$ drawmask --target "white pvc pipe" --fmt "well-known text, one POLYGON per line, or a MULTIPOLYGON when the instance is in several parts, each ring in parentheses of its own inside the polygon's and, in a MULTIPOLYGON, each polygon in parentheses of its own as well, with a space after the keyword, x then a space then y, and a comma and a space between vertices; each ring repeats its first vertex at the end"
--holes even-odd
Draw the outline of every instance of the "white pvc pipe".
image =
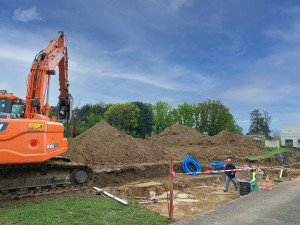
POLYGON ((106 195, 116 200, 125 205, 128 205, 128 201, 127 203, 126 201, 119 198, 103 190, 96 187, 93 187, 93 189, 97 191, 99 193, 101 193, 106 195))
POLYGON ((141 202, 138 203, 142 204, 147 204, 156 203, 167 202, 167 200, 161 200, 159 201, 153 201, 141 202))
POLYGON ((283 178, 282 177, 283 172, 284 168, 285 167, 282 167, 280 172, 279 179, 283 178))

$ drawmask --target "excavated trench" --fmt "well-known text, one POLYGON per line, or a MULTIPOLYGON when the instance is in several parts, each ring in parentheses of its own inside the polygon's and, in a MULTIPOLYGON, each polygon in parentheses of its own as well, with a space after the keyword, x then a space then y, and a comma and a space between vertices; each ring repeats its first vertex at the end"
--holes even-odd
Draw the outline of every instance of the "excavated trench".
MULTIPOLYGON (((124 199, 126 199, 131 203, 136 203, 143 202, 142 205, 162 215, 168 216, 168 211, 166 199, 167 199, 166 189, 169 189, 170 182, 169 175, 169 162, 164 163, 138 164, 130 166, 123 166, 111 168, 94 168, 95 176, 93 185, 102 188, 107 191, 124 199), (150 203, 149 198, 150 192, 155 194, 158 203, 150 203)), ((213 209, 215 207, 240 198, 239 191, 234 191, 233 184, 230 184, 229 192, 223 192, 225 184, 225 176, 217 174, 215 175, 199 175, 195 176, 189 175, 179 175, 174 177, 174 189, 175 197, 174 204, 175 208, 174 215, 174 219, 180 219, 191 216, 198 213, 213 209)), ((257 181, 261 191, 264 191, 265 179, 266 175, 270 175, 271 185, 272 187, 279 184, 273 181, 277 179, 280 171, 280 167, 275 169, 265 169, 265 178, 257 181)), ((237 179, 244 180, 250 180, 250 176, 249 171, 243 171, 236 174, 237 179)), ((300 169, 289 168, 288 170, 291 177, 296 178, 299 174, 300 169)), ((177 172, 183 172, 182 167, 182 162, 174 162, 174 170, 177 172)), ((290 182, 286 172, 283 172, 283 182, 290 182)), ((200 163, 203 172, 210 166, 200 163)), ((236 165, 240 167, 247 166, 244 161, 236 165)))
MULTIPOLYGON (((132 182, 139 180, 151 179, 164 178, 168 177, 170 171, 168 162, 163 162, 159 163, 146 163, 133 165, 129 166, 125 166, 105 168, 93 168, 94 174, 94 185, 97 185, 101 187, 112 186, 117 186, 132 182)), ((182 168, 182 162, 174 162, 174 171, 179 172, 184 172, 182 168)), ((202 172, 209 167, 209 165, 201 165, 202 172)))

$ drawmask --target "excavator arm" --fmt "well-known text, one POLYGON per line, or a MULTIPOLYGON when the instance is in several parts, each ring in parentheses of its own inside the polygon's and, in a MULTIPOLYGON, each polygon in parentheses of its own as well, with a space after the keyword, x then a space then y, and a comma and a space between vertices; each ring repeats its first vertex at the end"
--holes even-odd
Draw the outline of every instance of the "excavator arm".
POLYGON ((46 49, 41 51, 35 58, 32 64, 27 80, 27 91, 25 105, 26 108, 25 113, 25 118, 34 119, 38 117, 38 113, 44 115, 48 117, 49 110, 50 108, 48 102, 50 82, 50 77, 57 74, 56 73, 55 69, 58 65, 59 69, 59 77, 60 93, 58 107, 59 114, 57 119, 61 121, 66 121, 70 120, 71 116, 71 108, 72 98, 69 93, 68 72, 68 57, 66 43, 66 37, 63 31, 59 31, 60 35, 58 39, 51 40, 50 43, 46 49), (44 104, 46 98, 46 104, 44 104))

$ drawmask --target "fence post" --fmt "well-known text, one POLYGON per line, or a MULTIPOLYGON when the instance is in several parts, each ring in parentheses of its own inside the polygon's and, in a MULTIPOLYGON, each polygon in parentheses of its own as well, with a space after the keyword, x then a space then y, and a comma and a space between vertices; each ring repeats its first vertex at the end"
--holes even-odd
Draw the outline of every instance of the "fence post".
POLYGON ((174 157, 170 158, 170 164, 169 162, 170 166, 169 164, 170 168, 170 205, 169 203, 170 207, 170 220, 172 223, 173 219, 173 208, 174 210, 173 202, 174 198, 173 200, 174 195, 173 190, 173 178, 174 180, 173 171, 173 158, 174 157))

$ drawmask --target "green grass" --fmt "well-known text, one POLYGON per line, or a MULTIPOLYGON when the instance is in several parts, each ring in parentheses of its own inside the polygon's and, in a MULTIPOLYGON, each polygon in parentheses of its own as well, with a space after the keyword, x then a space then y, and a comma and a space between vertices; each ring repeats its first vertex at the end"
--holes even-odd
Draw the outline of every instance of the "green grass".
POLYGON ((269 155, 261 155, 248 157, 245 159, 252 160, 257 160, 262 159, 273 158, 274 156, 275 155, 271 155, 267 154, 269 155))
POLYGON ((40 200, 34 203, 24 202, 16 202, 1 204, 0 202, 0 224, 10 225, 11 224, 57 224, 131 224, 168 224, 169 222, 168 218, 159 215, 151 211, 136 204, 132 204, 125 206, 109 198, 105 198, 101 196, 97 196, 93 197, 81 197, 63 198, 51 200, 40 200))
POLYGON ((280 152, 278 153, 290 152, 291 150, 287 148, 281 148, 271 147, 266 148, 270 150, 266 151, 266 154, 267 155, 261 155, 248 157, 245 159, 252 160, 256 160, 263 159, 272 158, 276 156, 271 154, 267 154, 268 153, 276 153, 280 152))
POLYGON ((291 150, 287 148, 282 148, 272 147, 268 147, 266 148, 272 151, 267 151, 267 153, 270 152, 277 153, 280 152, 278 153, 290 152, 291 150))

